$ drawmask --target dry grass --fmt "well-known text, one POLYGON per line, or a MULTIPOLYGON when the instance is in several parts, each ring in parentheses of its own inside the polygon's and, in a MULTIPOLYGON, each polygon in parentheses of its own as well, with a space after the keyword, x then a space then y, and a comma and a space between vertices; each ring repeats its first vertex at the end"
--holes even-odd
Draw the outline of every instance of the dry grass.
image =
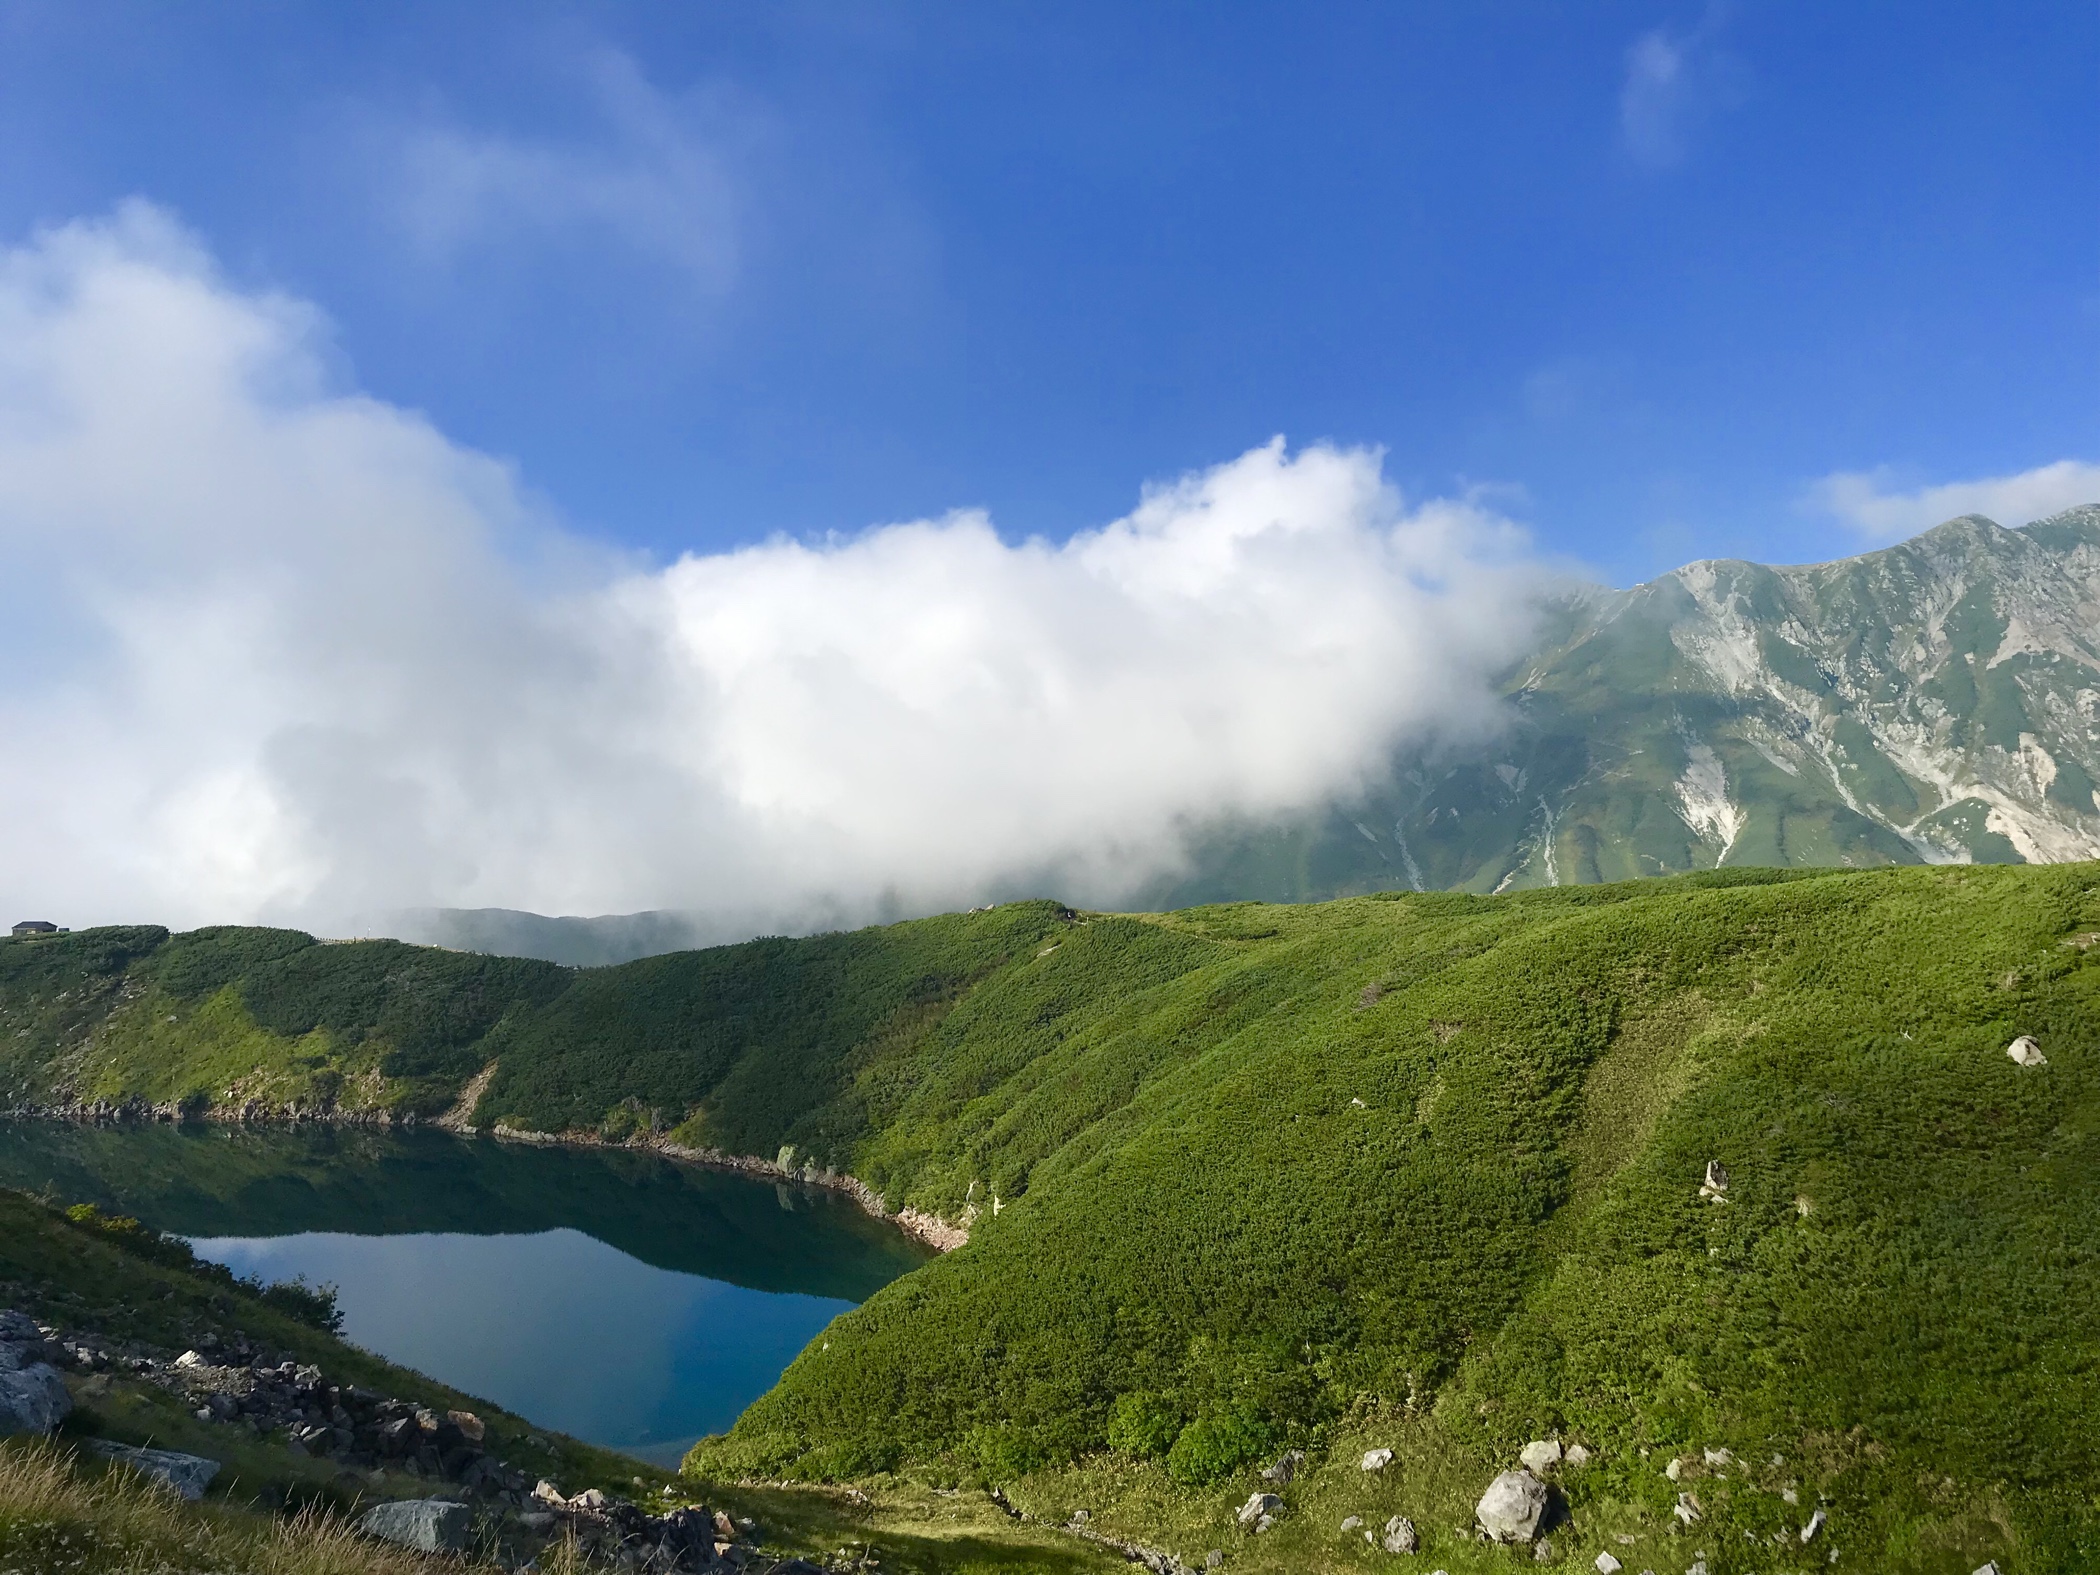
MULTIPOLYGON (((105 1466, 44 1441, 14 1439, 0 1445, 0 1575, 97 1575, 240 1571, 245 1575, 428 1575, 428 1560, 359 1536, 339 1517, 311 1509, 286 1519, 219 1505, 191 1505, 128 1469, 105 1466)), ((477 1567, 469 1561, 446 1561, 449 1567, 463 1571, 477 1567)), ((541 1561, 551 1574, 562 1561, 541 1561)))

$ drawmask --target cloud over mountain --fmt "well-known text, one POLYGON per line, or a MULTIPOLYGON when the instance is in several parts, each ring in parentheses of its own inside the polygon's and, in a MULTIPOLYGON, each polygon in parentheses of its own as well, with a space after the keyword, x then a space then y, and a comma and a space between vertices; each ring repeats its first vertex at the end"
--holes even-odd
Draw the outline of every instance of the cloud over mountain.
POLYGON ((2100 465, 2065 459, 2018 473, 1898 490, 1893 472, 1885 467, 1872 471, 1835 473, 1816 482, 1807 496, 1809 505, 1846 523, 1871 540, 1896 541, 1958 516, 1976 514, 2013 527, 2100 499, 2100 465))
POLYGON ((1519 531, 1472 500, 1404 506, 1368 451, 1273 444, 1148 492, 1129 516, 1061 542, 1007 542, 979 512, 647 565, 566 532, 503 463, 453 444, 421 417, 338 385, 323 318, 305 302, 235 288, 167 214, 134 204, 109 220, 52 229, 0 258, 0 594, 13 654, 0 679, 0 860, 14 904, 67 920, 292 918, 314 923, 420 902, 595 911, 671 905, 711 913, 725 930, 831 922, 960 902, 1030 884, 1104 902, 1173 864, 1192 818, 1285 811, 1350 789, 1406 738, 1492 729, 1491 673, 1524 647, 1542 574, 1519 531))

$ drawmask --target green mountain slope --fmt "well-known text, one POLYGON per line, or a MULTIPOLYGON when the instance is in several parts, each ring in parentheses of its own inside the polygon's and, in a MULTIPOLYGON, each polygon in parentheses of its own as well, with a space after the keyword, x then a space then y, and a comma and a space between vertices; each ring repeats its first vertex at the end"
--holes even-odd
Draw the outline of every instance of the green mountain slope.
POLYGON ((287 942, 141 931, 0 944, 0 1007, 12 1078, 115 1092, 160 1047, 156 1090, 182 1085, 184 1056, 222 1057, 235 1029, 273 1058, 359 1056, 399 1098, 442 1098, 462 1069, 495 1061, 475 1121, 646 1131, 854 1172, 889 1200, 971 1222, 971 1241, 843 1316, 698 1464, 717 1472, 827 1475, 896 1468, 1009 1482, 1017 1501, 1197 1554, 1228 1542, 1248 1568, 1359 1568, 1387 1558, 1333 1532, 1343 1513, 1410 1514, 1444 1569, 1502 1568, 1507 1556, 1457 1539, 1481 1488, 1525 1440, 1556 1432, 1598 1455, 1560 1483, 1570 1520, 1552 1539, 1562 1558, 1631 1547, 1655 1570, 1821 1567, 1824 1545, 1873 1570, 2084 1569, 2100 1556, 2100 1169, 2100 870, 2060 866, 1890 869, 1807 877, 1724 870, 1663 881, 1112 917, 1032 904, 801 942, 762 942, 582 973, 478 973, 468 957, 374 970, 350 947, 295 947, 232 976, 184 956, 260 956, 287 942), (1313 1453, 1274 1532, 1249 1543, 1231 1525, 1255 1466, 1290 1445, 1313 1453), (452 1011, 426 981, 457 968, 473 1007, 452 1011), (2015 1034, 2037 1035, 2049 1065, 2018 1067, 2003 1052, 2015 1034), (1797 1535, 1819 1500, 1830 1520, 1811 1561, 1797 1535), (1374 1481, 1352 1457, 1377 1444, 1399 1455, 1374 1481), (1721 1204, 1697 1190, 1712 1160, 1733 1177, 1721 1204), (1680 1539, 1671 1507, 1689 1490, 1702 1518, 1680 1539), (396 1034, 423 1046, 388 1084, 396 1034), (336 1001, 333 1019, 281 1005, 290 998, 336 1001), (1703 1467, 1707 1449, 1756 1465, 1703 1467))
POLYGON ((1217 829, 1198 851, 1192 873, 1157 892, 1161 905, 1250 897, 1295 901, 1401 885, 1486 891, 1613 880, 1725 865, 1864 866, 1894 863, 2037 862, 2100 858, 2100 506, 2083 508, 2012 531, 1971 515, 1894 548, 1828 564, 1781 568, 1736 561, 1697 562, 1629 591, 1587 594, 1564 605, 1544 648, 1509 679, 1513 724, 1496 746, 1471 755, 1402 759, 1383 790, 1284 825, 1217 829))

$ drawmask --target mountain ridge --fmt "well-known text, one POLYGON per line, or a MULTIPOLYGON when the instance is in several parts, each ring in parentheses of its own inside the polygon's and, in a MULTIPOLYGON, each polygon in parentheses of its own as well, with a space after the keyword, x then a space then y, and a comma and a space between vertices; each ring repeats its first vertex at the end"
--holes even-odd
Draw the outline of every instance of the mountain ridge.
MULTIPOLYGON (((1185 866, 1115 906, 1163 910, 1227 900, 1316 901, 1389 889, 1503 891, 1752 864, 1799 868, 1978 862, 2050 863, 2100 856, 2100 505, 2089 504, 2014 528, 1966 514, 1889 548, 1820 563, 1778 566, 1731 558, 1697 559, 1631 588, 1576 587, 1549 606, 1544 638, 1504 679, 1509 726, 1483 748, 1403 751, 1373 787, 1290 818, 1198 828, 1185 866)), ((419 909, 389 916, 382 926, 410 941, 594 967, 736 938, 717 920, 676 910, 562 919, 502 909, 419 909)))

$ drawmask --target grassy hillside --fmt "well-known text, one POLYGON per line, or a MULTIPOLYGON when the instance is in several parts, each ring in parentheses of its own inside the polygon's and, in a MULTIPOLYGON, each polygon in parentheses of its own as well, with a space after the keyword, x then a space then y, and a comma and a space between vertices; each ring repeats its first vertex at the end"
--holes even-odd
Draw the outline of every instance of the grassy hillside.
MULTIPOLYGON (((409 1575, 435 1567, 427 1560, 349 1532, 349 1518, 370 1501, 426 1495, 435 1484, 392 1471, 346 1474, 339 1462, 287 1450, 282 1438, 197 1417, 192 1404, 116 1365, 65 1374, 76 1407, 56 1439, 0 1438, 0 1570, 11 1572, 260 1572, 264 1575, 409 1575), (199 1454, 223 1465, 202 1502, 190 1506, 96 1460, 85 1445, 94 1437, 199 1454)), ((335 1380, 443 1410, 469 1406, 486 1423, 489 1449, 575 1493, 591 1486, 655 1506, 688 1501, 691 1486, 637 1461, 569 1439, 343 1342, 319 1326, 326 1304, 275 1287, 262 1293, 130 1221, 79 1208, 67 1213, 22 1193, 0 1189, 0 1307, 22 1310, 92 1344, 165 1358, 210 1339, 313 1364, 335 1380)), ((765 1550, 740 1549, 754 1575, 790 1555, 858 1568, 861 1553, 904 1575, 1100 1575, 1121 1562, 1046 1531, 1017 1527, 983 1499, 961 1504, 911 1490, 851 1497, 811 1490, 710 1486, 707 1501, 756 1520, 765 1550)), ((483 1516, 472 1554, 444 1566, 489 1574, 518 1568, 519 1549, 504 1545, 499 1519, 483 1516)), ((629 1567, 555 1541, 529 1566, 561 1575, 629 1567)))
MULTIPOLYGON (((2053 868, 1937 867, 1783 878, 1755 870, 1491 897, 1399 894, 1287 909, 1246 904, 1129 918, 1025 905, 809 942, 764 942, 555 978, 542 999, 519 991, 448 1066, 498 1062, 476 1118, 546 1126, 653 1123, 751 1153, 791 1144, 910 1203, 976 1219, 971 1242, 845 1314, 695 1467, 708 1471, 1005 1481, 1024 1509, 1090 1509, 1096 1526, 1251 1568, 1359 1568, 1388 1559, 1335 1531, 1343 1514, 1412 1516, 1444 1569, 1506 1568, 1508 1555, 1458 1539, 1480 1490, 1526 1440, 1558 1432, 1599 1457, 1559 1484, 1572 1519, 1551 1537, 1557 1559, 1613 1551, 1638 1570, 1821 1568, 1828 1547, 1873 1570, 2084 1569, 2100 1558, 2100 1244, 2099 871, 2053 868), (1295 1445, 1312 1453, 1275 1531, 1249 1541, 1230 1522, 1256 1465, 1295 1445), (2037 1035, 2050 1064, 2026 1070, 2002 1053, 2016 1033, 2037 1035), (1697 1195, 1709 1159, 1734 1177, 1722 1204, 1697 1195), (1390 1471, 1366 1477, 1353 1455, 1376 1444, 1399 1452, 1390 1471), (1812 1551, 1792 1539, 1819 1500, 1829 1519, 1812 1551), (1680 1537, 1670 1508, 1690 1490, 1703 1517, 1680 1537)), ((102 957, 109 1013, 31 1065, 109 1076, 81 1045, 116 1036, 131 990, 170 993, 163 944, 83 937, 32 946, 102 957)), ((386 1075, 387 1031, 338 1016, 329 1043, 356 1041, 386 1075)), ((214 988, 279 1043, 236 977, 214 988)), ((5 1010, 42 1023, 61 1007, 18 991, 5 1010)))

